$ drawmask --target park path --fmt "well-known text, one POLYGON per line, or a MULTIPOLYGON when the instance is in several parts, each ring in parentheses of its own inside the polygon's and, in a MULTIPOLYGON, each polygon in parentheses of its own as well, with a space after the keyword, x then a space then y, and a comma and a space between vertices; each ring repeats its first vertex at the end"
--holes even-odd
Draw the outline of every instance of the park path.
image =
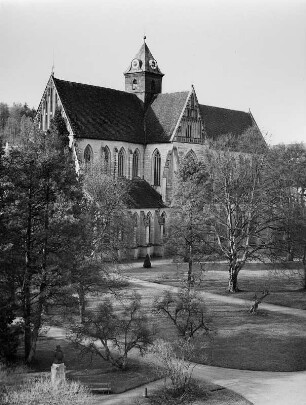
MULTIPOLYGON (((193 376, 198 379, 220 385, 233 391, 241 395, 255 405, 302 405, 306 403, 306 372, 268 372, 241 370, 231 369, 201 365, 196 365, 193 376)), ((100 397, 96 399, 93 405, 130 405, 138 398, 143 397, 145 386, 148 390, 148 396, 150 392, 163 384, 162 380, 157 381, 121 394, 100 397)))
MULTIPOLYGON (((255 405, 301 405, 306 404, 306 371, 298 372, 274 372, 243 370, 225 368, 196 364, 194 371, 194 376, 199 379, 219 385, 229 389, 241 395, 255 405)), ((100 396, 96 398, 92 405, 127 405, 132 404, 135 399, 143 396, 145 387, 148 389, 148 393, 162 384, 162 381, 157 381, 121 394, 106 396, 100 396)), ((203 297, 209 299, 225 303, 243 306, 247 309, 251 306, 251 301, 229 296, 224 296, 206 292, 201 292, 203 297)), ((298 309, 264 303, 259 307, 265 310, 299 317, 306 318, 306 311, 298 309)), ((150 288, 159 291, 168 290, 176 292, 179 288, 129 277, 130 282, 138 287, 150 288)), ((65 333, 62 328, 52 328, 49 333, 54 337, 64 338, 65 333)))
MULTIPOLYGON (((231 304, 242 306, 246 308, 246 310, 251 307, 254 301, 239 298, 232 296, 225 296, 217 294, 202 291, 198 293, 205 299, 206 298, 210 300, 231 304)), ((301 309, 292 308, 283 306, 266 303, 260 303, 260 309, 283 314, 306 318, 306 311, 301 309)), ((165 290, 174 292, 178 292, 179 288, 171 286, 165 284, 161 284, 143 280, 132 277, 127 277, 130 282, 138 287, 144 287, 154 289, 158 291, 163 291, 165 290)), ((305 402, 306 405, 306 399, 305 402)))

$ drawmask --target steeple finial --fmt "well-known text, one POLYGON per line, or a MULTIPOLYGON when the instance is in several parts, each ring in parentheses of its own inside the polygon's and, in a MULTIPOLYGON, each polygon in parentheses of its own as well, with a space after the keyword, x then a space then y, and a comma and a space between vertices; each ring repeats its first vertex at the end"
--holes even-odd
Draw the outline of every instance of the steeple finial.
POLYGON ((144 40, 144 44, 146 40, 146 35, 145 34, 143 38, 144 40))
POLYGON ((54 49, 53 51, 53 59, 52 63, 51 76, 55 77, 54 76, 54 70, 55 66, 54 65, 54 49))

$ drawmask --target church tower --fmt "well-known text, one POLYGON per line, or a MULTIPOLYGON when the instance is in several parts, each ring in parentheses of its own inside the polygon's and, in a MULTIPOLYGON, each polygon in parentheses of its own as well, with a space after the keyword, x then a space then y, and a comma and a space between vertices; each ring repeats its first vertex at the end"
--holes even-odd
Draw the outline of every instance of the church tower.
POLYGON ((125 92, 134 93, 147 105, 150 103, 154 95, 162 92, 162 80, 163 74, 160 70, 157 63, 147 45, 145 41, 146 37, 144 37, 144 42, 140 49, 131 62, 129 68, 124 72, 125 80, 125 92))

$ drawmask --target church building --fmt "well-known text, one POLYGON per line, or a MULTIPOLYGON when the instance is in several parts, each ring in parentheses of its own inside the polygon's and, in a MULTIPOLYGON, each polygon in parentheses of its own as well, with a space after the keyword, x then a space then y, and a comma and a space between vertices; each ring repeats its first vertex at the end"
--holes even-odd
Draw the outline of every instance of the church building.
POLYGON ((42 131, 48 129, 56 108, 60 108, 69 132, 70 144, 76 159, 77 168, 99 162, 105 173, 114 177, 125 177, 131 181, 131 204, 130 208, 135 220, 135 229, 133 254, 135 258, 143 257, 148 253, 152 256, 163 256, 163 239, 167 225, 167 216, 172 199, 175 176, 181 161, 191 154, 196 159, 204 159, 204 152, 214 140, 225 134, 231 133, 237 136, 256 124, 251 113, 232 110, 200 104, 193 86, 187 91, 180 91, 172 93, 162 93, 163 73, 148 47, 144 37, 144 42, 124 73, 125 81, 125 91, 72 82, 59 79, 52 74, 48 81, 39 106, 37 116, 42 131))

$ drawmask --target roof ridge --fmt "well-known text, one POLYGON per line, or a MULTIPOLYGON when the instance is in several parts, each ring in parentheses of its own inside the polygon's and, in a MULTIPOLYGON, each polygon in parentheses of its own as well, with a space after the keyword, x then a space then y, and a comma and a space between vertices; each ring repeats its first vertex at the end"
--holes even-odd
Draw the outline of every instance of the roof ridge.
POLYGON ((161 96, 166 95, 176 94, 189 93, 189 90, 185 90, 181 91, 173 92, 164 93, 160 93, 155 96, 159 96, 157 97, 161 96))
POLYGON ((83 86, 94 88, 107 90, 113 92, 117 92, 125 94, 128 94, 134 97, 136 96, 138 98, 135 94, 127 92, 123 90, 120 90, 107 87, 94 85, 90 84, 77 82, 60 79, 53 77, 54 80, 57 81, 74 84, 78 85, 83 86))
POLYGON ((223 110, 238 112, 245 113, 245 114, 249 114, 249 111, 238 110, 229 108, 220 107, 204 104, 200 104, 199 102, 199 106, 202 106, 212 108, 223 110))

